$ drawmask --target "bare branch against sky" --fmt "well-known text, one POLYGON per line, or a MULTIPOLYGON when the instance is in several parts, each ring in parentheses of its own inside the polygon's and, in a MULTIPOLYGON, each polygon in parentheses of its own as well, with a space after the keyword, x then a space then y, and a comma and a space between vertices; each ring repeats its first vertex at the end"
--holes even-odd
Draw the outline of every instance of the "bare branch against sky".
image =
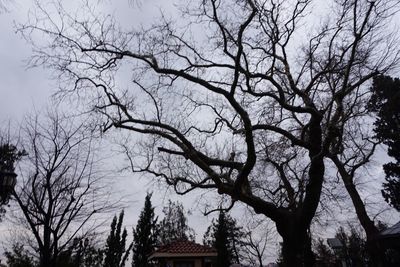
POLYGON ((240 201, 274 221, 283 241, 283 253, 285 264, 291 266, 310 261, 307 251, 311 251, 309 229, 319 204, 323 184, 329 182, 329 172, 325 170, 326 161, 331 161, 344 182, 368 237, 376 234, 374 222, 370 220, 353 181, 354 175, 358 169, 368 163, 375 150, 365 105, 368 95, 367 84, 374 76, 394 70, 399 63, 398 38, 390 29, 384 30, 397 10, 397 1, 333 1, 329 3, 330 17, 318 25, 307 19, 313 15, 312 1, 211 1, 192 2, 180 6, 182 20, 162 16, 148 27, 126 31, 118 25, 117 17, 99 14, 88 4, 84 16, 78 17, 65 11, 63 5, 37 6, 36 17, 20 28, 20 33, 36 47, 31 65, 42 65, 57 71, 61 95, 76 94, 86 99, 86 107, 104 118, 104 131, 116 128, 147 136, 147 152, 140 146, 130 154, 133 172, 144 172, 152 174, 174 187, 177 194, 185 194, 198 189, 211 190, 231 197, 233 203, 240 201), (52 41, 42 46, 31 34, 43 33, 52 41), (130 71, 133 83, 129 84, 118 78, 121 71, 130 71))
POLYGON ((13 195, 21 211, 15 213, 18 222, 25 226, 28 233, 26 243, 32 245, 31 249, 39 255, 40 266, 57 266, 60 253, 66 250, 74 240, 84 238, 95 231, 104 215, 115 210, 117 206, 113 203, 110 197, 110 187, 105 180, 105 173, 101 169, 101 162, 96 154, 96 147, 93 133, 86 128, 84 123, 76 123, 73 119, 58 112, 49 112, 45 116, 34 115, 27 118, 22 131, 22 142, 20 146, 28 153, 22 161, 20 170, 24 170, 19 176, 19 185, 13 195))
MULTIPOLYGON (((300 261, 312 262, 310 229, 315 221, 325 224, 327 212, 337 213, 337 206, 353 203, 348 212, 357 217, 370 242, 378 232, 373 216, 378 212, 371 212, 366 205, 365 193, 380 194, 379 187, 364 191, 361 185, 373 181, 367 172, 377 167, 371 164, 377 154, 378 146, 372 131, 372 117, 365 105, 370 96, 369 87, 373 78, 382 74, 392 74, 399 69, 399 37, 392 22, 400 3, 394 0, 358 1, 334 0, 321 2, 309 0, 271 1, 252 0, 144 1, 125 1, 125 9, 118 3, 111 10, 109 1, 86 1, 73 3, 61 1, 35 2, 27 22, 19 26, 18 32, 31 46, 33 53, 29 61, 29 66, 42 66, 50 72, 59 88, 52 93, 92 117, 107 135, 124 135, 120 142, 131 171, 138 176, 144 175, 173 189, 180 195, 192 196, 200 192, 212 196, 221 195, 223 208, 230 209, 239 203, 247 205, 253 212, 273 221, 283 240, 283 255, 287 266, 301 266, 300 261)), ((380 249, 372 245, 368 248, 376 260, 380 255, 380 249)), ((209 209, 220 209, 219 204, 208 203, 209 209)))

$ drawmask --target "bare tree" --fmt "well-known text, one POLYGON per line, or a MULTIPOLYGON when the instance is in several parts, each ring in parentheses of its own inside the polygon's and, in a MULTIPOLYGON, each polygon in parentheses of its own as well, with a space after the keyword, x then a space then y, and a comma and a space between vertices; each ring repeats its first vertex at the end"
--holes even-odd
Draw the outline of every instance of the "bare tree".
POLYGON ((92 141, 92 134, 86 130, 84 124, 76 124, 73 119, 61 115, 57 113, 53 113, 41 121, 40 116, 31 117, 25 121, 23 146, 28 154, 22 162, 20 167, 19 184, 13 195, 21 212, 16 214, 17 221, 27 228, 29 234, 28 243, 38 255, 42 267, 57 266, 60 253, 68 249, 71 244, 78 238, 83 238, 99 224, 93 220, 102 214, 114 208, 104 190, 104 173, 100 172, 92 141))
POLYGON ((312 0, 283 1, 267 0, 201 0, 181 7, 183 21, 169 20, 164 16, 148 28, 125 32, 110 16, 98 16, 89 8, 82 18, 70 15, 59 5, 54 5, 60 15, 56 20, 46 7, 38 7, 38 19, 21 27, 22 34, 32 42, 31 32, 44 32, 52 41, 46 46, 34 41, 36 53, 32 60, 32 65, 42 65, 58 70, 61 85, 60 96, 73 92, 87 97, 90 109, 104 116, 104 130, 117 128, 146 136, 146 146, 125 147, 134 172, 147 172, 167 182, 181 195, 197 189, 211 190, 230 197, 233 205, 238 201, 245 203, 256 212, 272 219, 283 239, 283 257, 286 266, 311 266, 313 262, 309 229, 319 204, 324 180, 331 178, 325 171, 327 160, 331 160, 340 174, 360 215, 359 201, 354 201, 357 190, 352 184, 352 175, 369 161, 376 145, 370 138, 371 133, 364 104, 368 98, 367 85, 371 78, 394 68, 398 62, 397 37, 391 33, 388 24, 398 6, 398 1, 334 0, 323 5, 328 6, 329 18, 318 24, 312 18, 320 14, 312 0), (132 73, 132 86, 127 88, 121 75, 128 68, 132 73))
POLYGON ((249 219, 243 230, 247 233, 241 241, 241 249, 242 247, 241 255, 241 259, 245 262, 251 266, 255 266, 261 267, 266 265, 266 257, 271 255, 267 254, 271 251, 272 244, 276 239, 276 231, 270 226, 270 221, 262 220, 253 215, 249 221, 249 219))

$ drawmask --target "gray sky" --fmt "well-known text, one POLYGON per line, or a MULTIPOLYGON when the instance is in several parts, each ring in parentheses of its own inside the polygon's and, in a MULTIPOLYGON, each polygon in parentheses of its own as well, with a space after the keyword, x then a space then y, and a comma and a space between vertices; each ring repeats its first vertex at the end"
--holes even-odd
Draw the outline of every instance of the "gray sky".
MULTIPOLYGON (((14 24, 26 21, 28 12, 32 7, 32 1, 26 0, 13 3, 7 3, 8 11, 0 14, 0 116, 0 121, 3 125, 10 123, 14 126, 23 121, 23 117, 28 113, 45 109, 50 102, 51 96, 57 86, 55 81, 50 79, 51 71, 40 68, 27 69, 26 60, 31 56, 31 46, 17 34, 14 24)), ((189 219, 190 226, 196 229, 198 242, 202 240, 202 236, 210 220, 201 215, 197 208, 192 196, 188 197, 179 197, 164 189, 160 189, 145 177, 138 177, 129 173, 117 173, 118 185, 115 189, 119 195, 126 195, 129 205, 125 211, 125 224, 129 230, 134 225, 143 206, 144 199, 147 191, 154 191, 153 203, 156 207, 156 212, 161 215, 162 206, 171 198, 184 202, 186 207, 191 210, 192 214, 189 219)), ((120 21, 128 27, 132 23, 145 23, 157 15, 161 7, 157 7, 161 1, 146 1, 141 4, 140 9, 130 4, 128 0, 103 1, 99 7, 104 12, 117 14, 120 21)), ((0 227, 0 241, 7 235, 9 225, 2 223, 0 227)), ((121 168, 120 162, 114 160, 109 163, 111 168, 121 168)), ((76 8, 79 1, 72 1, 68 4, 71 9, 76 8)), ((2 247, 0 243, 0 252, 2 255, 2 247)))
MULTIPOLYGON (((21 122, 24 115, 35 110, 42 110, 50 101, 51 94, 55 91, 56 83, 50 79, 51 71, 39 68, 27 69, 25 61, 31 56, 31 48, 28 43, 15 33, 14 22, 26 22, 28 12, 32 6, 32 0, 15 0, 15 3, 7 3, 9 11, 0 14, 0 122, 4 124, 10 121, 14 124, 21 122)), ((119 187, 113 189, 128 197, 129 206, 125 211, 126 218, 125 223, 128 229, 135 225, 145 197, 146 191, 154 191, 153 200, 157 213, 161 215, 161 208, 169 198, 178 199, 184 202, 187 208, 191 210, 192 214, 189 219, 189 224, 197 231, 197 241, 201 241, 203 234, 211 220, 203 216, 197 202, 197 196, 191 195, 184 197, 178 197, 165 190, 159 190, 145 177, 140 177, 127 173, 117 173, 119 187)), ((174 14, 174 9, 171 1, 153 0, 142 1, 140 8, 128 3, 135 1, 122 0, 110 1, 105 0, 92 2, 100 2, 98 9, 106 13, 114 14, 123 26, 128 27, 142 23, 148 23, 158 16, 161 8, 174 14)), ((7 234, 7 224, 2 224, 0 228, 0 238, 7 234)), ((64 1, 73 10, 77 8, 79 1, 64 1)), ((381 176, 383 171, 378 165, 370 175, 381 176)), ((110 167, 121 167, 118 158, 110 163, 110 167)), ((238 207, 235 213, 239 214, 243 207, 238 207)), ((395 217, 390 217, 388 221, 396 221, 395 217)))

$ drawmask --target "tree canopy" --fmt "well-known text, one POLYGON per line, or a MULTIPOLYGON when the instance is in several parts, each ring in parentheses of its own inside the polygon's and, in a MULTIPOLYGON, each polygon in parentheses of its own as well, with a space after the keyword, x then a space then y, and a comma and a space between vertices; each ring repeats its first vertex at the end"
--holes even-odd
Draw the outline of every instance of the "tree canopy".
POLYGON ((104 252, 104 267, 121 267, 125 266, 125 262, 127 261, 132 245, 129 245, 128 248, 126 247, 127 237, 127 232, 126 228, 122 228, 123 221, 124 215, 124 211, 121 211, 118 217, 114 216, 111 226, 110 232, 107 238, 105 251, 104 252))
MULTIPOLYGON (((23 150, 20 150, 14 145, 9 142, 5 142, 0 136, 0 172, 14 172, 15 168, 15 164, 27 153, 23 150)), ((2 206, 4 204, 8 201, 10 196, 12 193, 13 188, 9 188, 10 191, 7 191, 6 188, 0 187, 0 220, 1 216, 5 211, 2 206)))
POLYGON ((399 211, 400 211, 400 103, 400 80, 397 78, 392 78, 388 76, 379 76, 374 78, 373 84, 371 88, 372 95, 368 105, 369 109, 377 114, 377 118, 374 124, 375 126, 374 130, 376 134, 376 137, 388 147, 388 155, 396 160, 394 161, 383 165, 386 176, 386 182, 382 191, 382 193, 386 201, 399 211))
POLYGON ((77 95, 87 109, 101 116, 103 130, 120 129, 135 136, 140 133, 141 145, 123 143, 133 172, 147 172, 164 181, 182 195, 200 189, 228 196, 233 204, 241 202, 274 221, 283 241, 283 257, 285 266, 302 266, 312 247, 308 232, 319 205, 324 186, 335 180, 326 167, 328 163, 343 181, 353 203, 358 217, 370 240, 377 232, 373 220, 369 217, 354 180, 359 170, 367 164, 374 153, 377 144, 366 121, 369 113, 364 104, 368 101, 368 83, 373 77, 391 70, 398 64, 399 55, 395 32, 387 26, 400 3, 394 0, 360 1, 333 0, 323 4, 328 8, 326 13, 315 7, 317 1, 305 0, 276 1, 246 0, 236 1, 201 0, 184 2, 179 9, 179 20, 164 16, 147 26, 124 30, 112 16, 97 14, 89 8, 84 17, 70 16, 60 5, 55 5, 57 19, 43 6, 38 8, 37 17, 21 27, 20 32, 36 46, 31 65, 42 65, 57 70, 61 96, 77 95), (36 32, 44 33, 50 40, 44 44, 34 38, 36 32), (127 69, 130 73, 129 83, 121 78, 127 69))
POLYGON ((21 146, 26 150, 27 154, 20 163, 24 167, 20 169, 17 186, 12 194, 20 211, 14 213, 14 217, 21 227, 27 230, 24 241, 28 245, 36 252, 40 261, 40 267, 48 267, 57 266, 58 258, 62 252, 68 249, 76 238, 84 238, 98 225, 89 223, 91 219, 114 209, 115 205, 107 198, 108 193, 103 190, 102 175, 94 150, 95 146, 92 133, 88 131, 82 122, 78 122, 62 113, 49 111, 47 114, 27 116, 21 134, 21 146))
POLYGON ((193 229, 188 225, 188 221, 185 210, 182 203, 169 200, 167 205, 163 209, 164 218, 159 222, 158 227, 158 244, 167 244, 173 241, 178 240, 195 240, 195 233, 193 229))
POLYGON ((158 229, 157 225, 157 221, 158 217, 155 217, 154 208, 151 202, 151 197, 152 195, 148 193, 146 196, 144 205, 143 209, 140 214, 136 227, 133 231, 133 248, 132 266, 137 267, 146 267, 150 266, 149 259, 148 259, 150 255, 154 250, 157 243, 158 234, 158 230, 163 232, 163 229, 158 229))
POLYGON ((217 259, 217 266, 228 267, 235 263, 240 263, 240 249, 242 245, 242 238, 244 237, 244 233, 242 229, 237 224, 235 219, 234 219, 228 214, 223 211, 220 211, 217 220, 213 220, 211 225, 208 228, 205 234, 203 241, 204 244, 215 248, 218 254, 217 259))

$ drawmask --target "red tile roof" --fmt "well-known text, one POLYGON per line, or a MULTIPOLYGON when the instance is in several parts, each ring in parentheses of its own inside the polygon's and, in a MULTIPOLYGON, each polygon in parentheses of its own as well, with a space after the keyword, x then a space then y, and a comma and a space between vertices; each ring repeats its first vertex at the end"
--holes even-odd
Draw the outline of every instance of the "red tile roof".
POLYGON ((177 240, 165 245, 163 245, 157 248, 155 252, 157 253, 161 253, 182 254, 187 254, 191 253, 195 254, 208 253, 215 253, 216 251, 215 249, 210 247, 198 244, 192 241, 182 240, 177 240))

